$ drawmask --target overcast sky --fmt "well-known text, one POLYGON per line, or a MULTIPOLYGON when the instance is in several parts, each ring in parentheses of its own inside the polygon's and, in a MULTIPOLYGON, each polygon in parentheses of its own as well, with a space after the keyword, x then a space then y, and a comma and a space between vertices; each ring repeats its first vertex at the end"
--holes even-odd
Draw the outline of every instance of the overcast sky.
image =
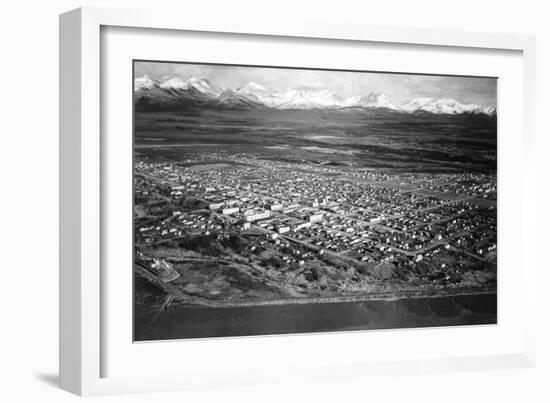
POLYGON ((186 80, 192 77, 204 78, 221 87, 235 89, 252 81, 273 90, 304 86, 323 88, 345 97, 367 94, 371 92, 380 92, 398 101, 405 102, 417 97, 453 98, 463 103, 474 103, 489 106, 496 106, 497 98, 497 80, 492 78, 480 78, 449 76, 441 76, 351 72, 275 68, 211 65, 151 62, 135 62, 135 76, 140 77, 146 74, 154 79, 161 80, 168 77, 177 77, 186 80))

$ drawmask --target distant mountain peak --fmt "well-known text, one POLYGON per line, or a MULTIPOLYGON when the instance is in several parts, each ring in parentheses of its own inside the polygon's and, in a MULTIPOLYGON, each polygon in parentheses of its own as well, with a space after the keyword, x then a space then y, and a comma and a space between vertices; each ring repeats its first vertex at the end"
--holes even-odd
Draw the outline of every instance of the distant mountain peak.
POLYGON ((361 97, 370 100, 377 100, 383 98, 388 98, 385 94, 378 92, 372 92, 368 94, 361 97))
POLYGON ((439 99, 425 98, 416 99, 407 104, 404 109, 409 112, 426 112, 434 114, 453 114, 476 113, 492 114, 487 112, 486 108, 477 104, 464 104, 452 98, 443 98, 439 99))
POLYGON ((382 109, 405 113, 458 114, 477 114, 496 115, 496 108, 492 106, 485 106, 474 104, 464 104, 455 99, 446 97, 437 99, 428 97, 417 97, 408 102, 397 102, 381 92, 376 92, 344 98, 324 88, 318 88, 310 86, 302 86, 280 90, 271 90, 260 84, 253 81, 235 89, 218 87, 205 78, 191 77, 185 80, 180 77, 166 77, 160 82, 146 75, 135 79, 135 92, 139 91, 142 97, 154 98, 157 107, 162 107, 163 103, 172 105, 199 102, 202 106, 210 104, 217 107, 244 108, 250 108, 295 109, 299 110, 316 109, 337 109, 350 108, 382 109))
POLYGON ((135 79, 134 82, 135 86, 135 90, 147 89, 151 89, 157 87, 159 83, 155 80, 151 79, 148 75, 142 75, 144 76, 135 79))
POLYGON ((188 81, 189 85, 203 93, 213 96, 219 96, 223 91, 222 89, 210 83, 207 79, 194 77, 191 77, 188 81))
POLYGON ((364 108, 375 109, 379 108, 393 110, 399 110, 399 104, 384 94, 380 93, 373 92, 368 94, 360 96, 351 97, 346 100, 345 104, 349 107, 360 107, 364 108))
POLYGON ((255 82, 251 81, 252 82, 249 82, 245 85, 239 88, 242 89, 251 90, 265 92, 263 91, 267 91, 266 87, 263 86, 255 82))
POLYGON ((188 89, 190 84, 186 81, 185 81, 178 77, 170 77, 163 81, 160 85, 161 88, 170 89, 188 89))
POLYGON ((207 79, 195 77, 192 77, 187 80, 187 82, 191 85, 199 85, 207 87, 210 87, 211 85, 209 81, 207 79))

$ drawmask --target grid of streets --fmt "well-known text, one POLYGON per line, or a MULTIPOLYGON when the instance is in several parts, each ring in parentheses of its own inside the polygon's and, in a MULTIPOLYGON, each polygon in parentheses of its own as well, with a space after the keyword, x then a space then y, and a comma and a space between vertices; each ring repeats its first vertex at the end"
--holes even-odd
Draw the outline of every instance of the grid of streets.
POLYGON ((470 173, 454 174, 410 174, 343 166, 329 166, 268 160, 257 154, 188 153, 185 159, 177 162, 136 158, 134 172, 134 209, 136 261, 143 275, 159 283, 174 296, 196 303, 213 303, 217 301, 243 302, 264 299, 299 298, 304 296, 327 297, 347 294, 483 287, 493 288, 496 282, 496 175, 470 173), (218 264, 233 266, 235 270, 270 290, 263 293, 239 290, 238 282, 230 278, 207 272, 202 279, 196 276, 198 261, 218 256, 218 264), (218 245, 218 252, 207 251, 207 244, 218 245))

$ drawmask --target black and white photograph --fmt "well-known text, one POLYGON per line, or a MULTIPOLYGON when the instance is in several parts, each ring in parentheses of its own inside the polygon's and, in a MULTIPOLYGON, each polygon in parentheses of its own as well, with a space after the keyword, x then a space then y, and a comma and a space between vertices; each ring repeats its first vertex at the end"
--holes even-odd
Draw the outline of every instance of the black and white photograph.
POLYGON ((520 3, 470 0, 446 4, 435 0, 354 1, 280 0, 271 3, 248 0, 187 2, 171 0, 47 1, 3 2, 2 41, 2 206, 3 252, 1 401, 8 403, 131 403, 342 403, 361 401, 391 403, 550 403, 549 293, 550 195, 550 118, 550 26, 545 2, 527 0, 520 3))
POLYGON ((181 61, 133 60, 133 142, 134 342, 220 337, 497 324, 497 78, 259 66, 204 64, 181 61))

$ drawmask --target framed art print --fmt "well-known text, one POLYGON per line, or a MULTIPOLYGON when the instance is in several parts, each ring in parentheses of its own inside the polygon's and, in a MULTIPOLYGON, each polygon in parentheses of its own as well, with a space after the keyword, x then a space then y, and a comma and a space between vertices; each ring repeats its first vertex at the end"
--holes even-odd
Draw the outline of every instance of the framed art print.
POLYGON ((134 328, 136 341, 189 338, 497 323, 497 78, 244 66, 137 60, 133 62, 134 79, 134 328))
POLYGON ((533 186, 534 43, 528 36, 385 28, 289 19, 285 27, 266 21, 206 17, 144 11, 85 8, 62 14, 60 22, 60 384, 73 393, 88 395, 315 380, 331 381, 382 373, 388 375, 533 366, 534 360, 535 282, 537 268, 530 239, 535 221, 533 186))

